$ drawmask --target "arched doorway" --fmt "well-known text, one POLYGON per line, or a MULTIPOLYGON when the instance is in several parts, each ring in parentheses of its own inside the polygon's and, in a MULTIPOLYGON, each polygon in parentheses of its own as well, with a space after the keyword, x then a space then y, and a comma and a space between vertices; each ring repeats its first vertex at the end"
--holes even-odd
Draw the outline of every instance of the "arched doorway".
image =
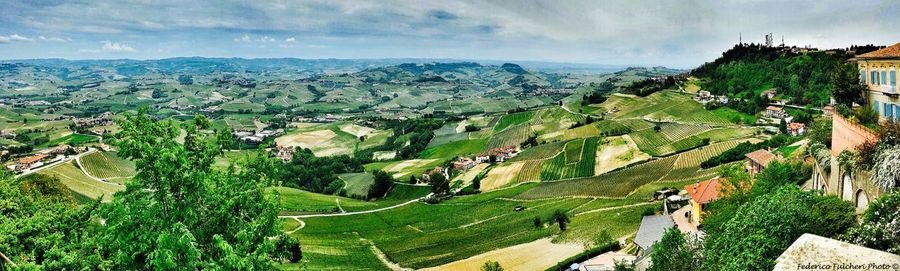
POLYGON ((853 201, 853 191, 852 182, 849 174, 843 177, 842 186, 841 185, 842 193, 842 199, 850 201, 853 201))
POLYGON ((868 199, 866 194, 864 190, 859 189, 856 193, 856 208, 859 209, 867 209, 868 207, 868 199))

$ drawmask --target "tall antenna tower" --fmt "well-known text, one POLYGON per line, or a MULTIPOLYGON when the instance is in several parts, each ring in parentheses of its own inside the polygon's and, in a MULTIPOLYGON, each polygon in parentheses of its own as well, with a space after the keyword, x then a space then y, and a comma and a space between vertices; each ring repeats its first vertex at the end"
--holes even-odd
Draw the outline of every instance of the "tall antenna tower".
POLYGON ((782 36, 781 43, 781 47, 785 47, 784 36, 783 34, 782 36))
POLYGON ((742 40, 742 32, 739 32, 739 45, 743 45, 742 40))
POLYGON ((766 35, 765 36, 765 43, 766 47, 773 47, 773 36, 771 32, 766 35))

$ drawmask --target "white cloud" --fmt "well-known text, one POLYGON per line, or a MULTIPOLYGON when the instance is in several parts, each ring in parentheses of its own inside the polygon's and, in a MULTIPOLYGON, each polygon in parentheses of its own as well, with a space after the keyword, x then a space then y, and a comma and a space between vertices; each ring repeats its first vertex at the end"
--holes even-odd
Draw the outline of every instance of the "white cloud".
POLYGON ((285 38, 285 42, 289 43, 293 43, 297 41, 296 40, 294 37, 290 37, 286 39, 285 38))
POLYGON ((78 51, 82 52, 93 53, 108 52, 112 53, 133 52, 137 52, 134 48, 126 44, 108 41, 104 41, 102 46, 98 49, 82 49, 78 51))
POLYGON ((275 40, 275 39, 268 36, 263 36, 256 40, 259 42, 274 42, 275 40))
POLYGON ((66 42, 71 41, 71 38, 53 37, 40 36, 37 38, 43 41, 60 42, 66 42))
POLYGON ((13 34, 9 36, 0 36, 0 43, 21 42, 27 42, 34 41, 34 39, 23 36, 17 34, 13 34))
POLYGON ((250 39, 249 35, 245 35, 239 38, 235 38, 234 41, 237 42, 251 42, 251 37, 250 39))

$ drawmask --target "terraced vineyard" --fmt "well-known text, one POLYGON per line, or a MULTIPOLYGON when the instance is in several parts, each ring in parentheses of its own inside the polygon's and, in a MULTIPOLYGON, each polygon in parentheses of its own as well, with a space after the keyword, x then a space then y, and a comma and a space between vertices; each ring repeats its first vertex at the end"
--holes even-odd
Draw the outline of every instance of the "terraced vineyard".
POLYGON ((680 154, 672 169, 663 179, 668 182, 701 179, 711 177, 718 173, 715 168, 703 170, 700 167, 700 163, 737 145, 741 140, 734 140, 736 141, 721 142, 689 151, 680 154))
POLYGON ((671 171, 678 156, 671 156, 664 158, 655 160, 627 168, 596 176, 577 179, 540 183, 540 185, 517 196, 517 198, 530 199, 536 199, 569 196, 621 197, 627 196, 632 191, 645 184, 659 180, 671 171))
POLYGON ((641 150, 642 151, 653 156, 658 156, 673 152, 675 151, 669 143, 673 143, 663 135, 663 134, 652 129, 647 129, 631 133, 630 136, 641 150))
POLYGON ((90 154, 82 156, 80 159, 81 164, 86 172, 95 177, 102 179, 125 178, 133 177, 136 173, 135 167, 133 163, 117 156, 117 153, 113 152, 95 152, 90 154))
POLYGON ((541 172, 543 161, 539 160, 535 160, 526 162, 520 171, 517 175, 513 183, 531 182, 536 181, 540 181, 541 172))
POLYGON ((499 132, 509 127, 525 123, 531 120, 535 113, 534 111, 526 111, 524 112, 520 112, 506 115, 502 117, 494 128, 494 132, 499 132))
POLYGON ((561 141, 552 143, 539 145, 534 147, 528 148, 524 150, 515 157, 510 160, 512 161, 540 160, 551 158, 555 156, 560 153, 568 141, 561 141))
POLYGON ((508 128, 499 133, 492 136, 488 142, 487 147, 489 149, 507 146, 517 146, 526 141, 528 137, 532 135, 532 132, 530 127, 526 125, 517 125, 508 128))
POLYGON ((348 195, 352 195, 362 197, 367 197, 369 189, 374 182, 374 176, 370 173, 347 173, 339 175, 339 178, 344 181, 345 185, 344 189, 346 189, 348 195))
POLYGON ((680 124, 682 123, 661 123, 660 126, 660 132, 664 134, 669 140, 673 141, 677 141, 707 131, 710 127, 706 125, 680 124))
POLYGON ((566 145, 565 152, 559 154, 551 159, 545 160, 542 164, 540 175, 540 180, 555 180, 582 177, 591 176, 594 174, 594 169, 596 158, 596 151, 598 146, 599 138, 591 138, 571 141, 566 145))

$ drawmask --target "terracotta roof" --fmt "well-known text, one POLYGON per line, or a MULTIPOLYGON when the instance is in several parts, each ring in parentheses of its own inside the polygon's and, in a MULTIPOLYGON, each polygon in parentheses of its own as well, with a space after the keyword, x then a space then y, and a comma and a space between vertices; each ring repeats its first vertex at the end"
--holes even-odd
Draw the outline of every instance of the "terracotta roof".
POLYGON ((900 42, 891 46, 878 50, 857 56, 857 58, 900 58, 900 42))
POLYGON ((746 155, 747 158, 765 167, 766 166, 773 160, 777 157, 776 156, 767 150, 761 149, 750 153, 746 155))
POLYGON ((703 204, 718 199, 721 195, 720 183, 718 178, 687 185, 684 188, 688 193, 694 201, 703 204))
POLYGON ((45 154, 37 154, 32 156, 20 159, 18 162, 20 164, 31 164, 39 161, 47 157, 47 155, 45 154))
POLYGON ((805 126, 805 124, 798 122, 793 122, 788 125, 789 130, 790 129, 795 129, 804 128, 805 126))
POLYGON ((780 111, 784 109, 782 107, 774 106, 769 106, 765 109, 775 111, 780 111))

